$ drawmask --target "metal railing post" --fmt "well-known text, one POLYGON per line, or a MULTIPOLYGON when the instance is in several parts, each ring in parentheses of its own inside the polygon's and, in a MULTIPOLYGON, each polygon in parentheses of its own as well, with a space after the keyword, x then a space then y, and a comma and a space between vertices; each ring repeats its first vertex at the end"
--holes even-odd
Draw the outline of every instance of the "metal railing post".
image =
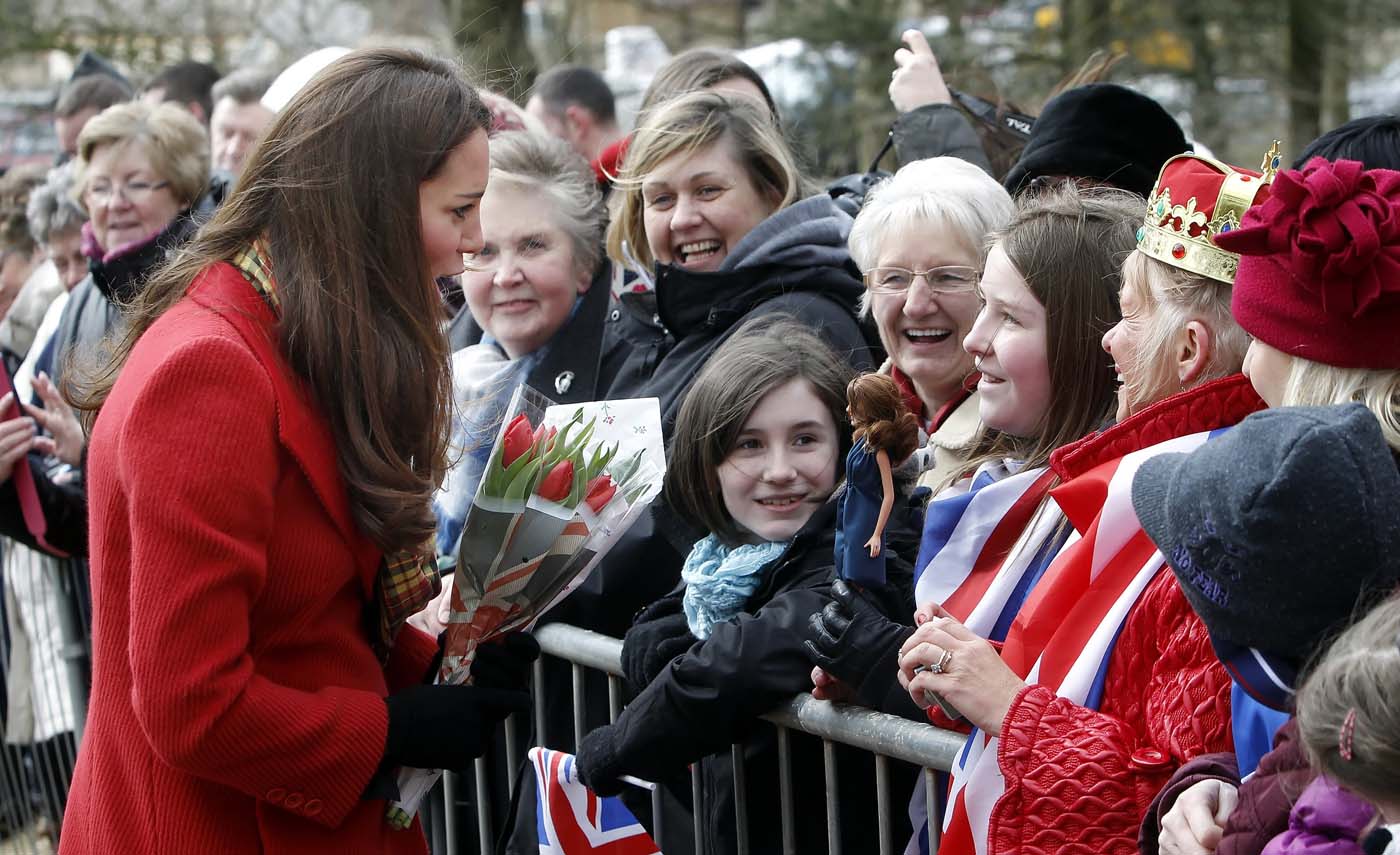
POLYGON ((742 744, 731 744, 731 759, 736 820, 736 835, 738 855, 748 855, 750 847, 747 802, 747 783, 745 778, 744 753, 742 744))
MULTIPOLYGON (((928 813, 931 851, 936 852, 940 828, 935 770, 949 770, 965 742, 966 736, 860 707, 818 700, 806 693, 795 696, 761 717, 777 726, 782 844, 784 855, 795 855, 797 850, 791 731, 796 730, 822 739, 826 794, 826 826, 830 855, 839 855, 841 848, 841 824, 836 747, 837 743, 875 754, 876 800, 880 855, 897 851, 901 843, 892 839, 894 832, 890 758, 921 768, 926 776, 925 807, 928 813)), ((608 674, 610 720, 615 720, 621 708, 621 640, 567 625, 549 623, 534 630, 544 654, 570 661, 574 704, 572 712, 576 744, 587 732, 583 704, 585 667, 608 674)), ((740 852, 746 852, 750 846, 747 809, 747 785, 741 744, 730 747, 734 766, 735 808, 740 852)), ((690 766, 693 814, 692 825, 697 843, 704 836, 706 811, 699 762, 690 766)), ((543 666, 536 662, 534 691, 537 733, 543 733, 543 666)), ((662 797, 659 787, 651 793, 654 838, 661 844, 662 797)))

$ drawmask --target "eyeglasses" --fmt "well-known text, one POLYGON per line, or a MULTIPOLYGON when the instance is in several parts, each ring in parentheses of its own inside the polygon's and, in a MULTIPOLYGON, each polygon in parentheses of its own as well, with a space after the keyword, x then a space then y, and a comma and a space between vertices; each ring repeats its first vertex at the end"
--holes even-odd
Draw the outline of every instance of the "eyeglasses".
POLYGON ((98 206, 107 205, 118 193, 131 204, 139 204, 145 201, 154 193, 169 186, 169 181, 149 182, 137 180, 115 185, 105 181, 95 182, 87 187, 85 194, 89 203, 98 206))
POLYGON ((920 271, 897 267, 876 267, 864 273, 865 286, 874 294, 904 294, 918 277, 922 277, 930 290, 936 294, 947 294, 968 293, 975 290, 980 278, 980 271, 975 268, 963 266, 943 266, 920 271))

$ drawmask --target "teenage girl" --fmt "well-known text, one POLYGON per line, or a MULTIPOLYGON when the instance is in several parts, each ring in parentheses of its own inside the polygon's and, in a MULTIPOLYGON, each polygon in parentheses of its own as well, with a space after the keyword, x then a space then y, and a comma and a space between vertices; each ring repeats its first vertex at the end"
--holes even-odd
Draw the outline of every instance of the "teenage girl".
MULTIPOLYGON (((706 535, 695 543, 683 565, 681 589, 645 610, 624 641, 623 670, 639 694, 614 724, 595 730, 583 740, 577 757, 581 778, 599 794, 617 793, 622 774, 661 782, 699 761, 701 772, 702 851, 737 852, 731 743, 742 743, 752 852, 780 852, 776 733, 757 717, 807 687, 808 666, 798 630, 824 601, 833 575, 835 504, 830 499, 840 479, 851 432, 845 412, 849 367, 817 337, 796 322, 770 320, 747 323, 705 364, 679 411, 667 477, 668 501, 706 535)), ((841 757, 842 779, 853 790, 843 800, 842 831, 852 852, 873 837, 876 819, 854 786, 864 780, 857 757, 841 757)), ((822 800, 821 746, 793 741, 794 780, 808 799, 822 800)), ((825 852, 825 830, 820 823, 801 823, 797 829, 799 852, 825 852)), ((892 577, 911 572, 892 548, 887 555, 892 577)))

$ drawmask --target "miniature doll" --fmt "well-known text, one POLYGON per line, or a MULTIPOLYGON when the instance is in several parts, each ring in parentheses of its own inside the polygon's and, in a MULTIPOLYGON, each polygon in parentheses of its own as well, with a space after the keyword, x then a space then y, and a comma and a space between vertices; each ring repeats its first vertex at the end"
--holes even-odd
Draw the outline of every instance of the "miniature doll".
POLYGON ((885 582, 884 533, 895 499, 892 470, 914 452, 918 443, 917 419, 905 406, 898 388, 889 376, 871 373, 856 377, 847 385, 848 413, 853 429, 853 442, 846 461, 846 487, 840 494, 834 556, 837 577, 861 585, 879 585, 885 582))

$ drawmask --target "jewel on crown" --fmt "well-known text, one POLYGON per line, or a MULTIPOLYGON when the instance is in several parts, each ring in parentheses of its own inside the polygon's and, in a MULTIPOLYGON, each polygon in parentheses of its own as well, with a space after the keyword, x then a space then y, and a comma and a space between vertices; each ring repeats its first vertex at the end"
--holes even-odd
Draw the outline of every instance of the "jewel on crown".
POLYGON ((1146 255, 1173 266, 1225 282, 1232 282, 1238 265, 1238 256, 1214 245, 1215 236, 1239 229, 1244 214, 1271 182, 1281 161, 1280 141, 1274 140, 1264 159, 1262 174, 1235 168, 1206 156, 1186 153, 1172 158, 1163 165, 1148 203, 1142 226, 1138 231, 1138 249, 1146 255))

